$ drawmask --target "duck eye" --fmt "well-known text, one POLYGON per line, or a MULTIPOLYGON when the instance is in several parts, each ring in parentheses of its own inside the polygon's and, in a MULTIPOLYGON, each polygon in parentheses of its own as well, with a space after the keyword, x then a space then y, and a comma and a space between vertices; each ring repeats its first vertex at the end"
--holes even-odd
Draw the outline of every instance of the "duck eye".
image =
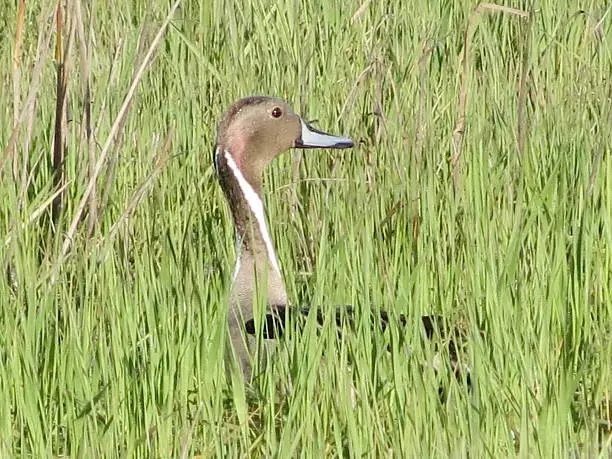
POLYGON ((282 115, 282 111, 279 107, 275 107, 272 111, 271 113, 274 118, 280 118, 282 115))

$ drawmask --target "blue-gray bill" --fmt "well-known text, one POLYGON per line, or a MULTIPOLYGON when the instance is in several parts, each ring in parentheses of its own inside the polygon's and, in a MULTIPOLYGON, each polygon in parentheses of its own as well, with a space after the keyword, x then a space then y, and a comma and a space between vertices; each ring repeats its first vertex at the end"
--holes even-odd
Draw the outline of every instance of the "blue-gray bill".
POLYGON ((295 148, 326 148, 339 149, 350 148, 355 144, 352 140, 346 137, 330 134, 316 129, 309 125, 305 121, 301 120, 301 126, 302 126, 300 138, 295 141, 295 148))

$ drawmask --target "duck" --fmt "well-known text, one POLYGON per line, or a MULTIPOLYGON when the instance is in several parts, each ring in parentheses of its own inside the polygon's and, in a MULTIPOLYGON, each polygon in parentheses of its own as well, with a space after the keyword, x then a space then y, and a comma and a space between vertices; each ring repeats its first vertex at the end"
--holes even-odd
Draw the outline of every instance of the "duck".
MULTIPOLYGON (((280 266, 267 223, 263 198, 263 173, 275 158, 292 149, 346 149, 354 147, 354 141, 347 137, 324 132, 315 128, 294 112, 288 103, 278 98, 266 96, 249 96, 234 102, 222 116, 218 125, 213 157, 216 176, 231 211, 236 237, 236 260, 227 310, 228 342, 226 348, 227 359, 237 362, 245 380, 250 381, 253 375, 253 361, 258 335, 268 342, 276 342, 283 335, 290 316, 305 317, 314 313, 319 324, 324 322, 326 311, 319 308, 290 306, 280 266), (259 331, 256 325, 254 306, 263 290, 266 307, 259 331)), ((339 329, 343 329, 354 320, 356 312, 351 306, 331 308, 339 329)), ((426 336, 431 339, 437 330, 444 336, 445 328, 441 319, 436 316, 422 316, 422 324, 426 336)), ((406 316, 380 311, 373 319, 383 331, 391 322, 391 316, 397 317, 397 323, 404 327, 408 325, 406 316)), ((449 344, 449 353, 455 370, 457 350, 452 340, 449 344)))

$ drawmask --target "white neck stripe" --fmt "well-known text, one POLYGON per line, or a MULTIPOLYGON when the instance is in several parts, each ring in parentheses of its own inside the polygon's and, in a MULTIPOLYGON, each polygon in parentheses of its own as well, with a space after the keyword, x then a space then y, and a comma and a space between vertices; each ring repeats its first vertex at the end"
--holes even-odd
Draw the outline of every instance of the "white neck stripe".
MULTIPOLYGON (((256 219, 267 251, 270 263, 276 272, 280 275, 280 271, 271 239, 266 224, 263 203, 259 196, 245 178, 235 162, 230 152, 225 149, 224 155, 230 169, 235 177, 249 207, 256 219)), ((239 267, 239 260, 237 265, 239 267)))

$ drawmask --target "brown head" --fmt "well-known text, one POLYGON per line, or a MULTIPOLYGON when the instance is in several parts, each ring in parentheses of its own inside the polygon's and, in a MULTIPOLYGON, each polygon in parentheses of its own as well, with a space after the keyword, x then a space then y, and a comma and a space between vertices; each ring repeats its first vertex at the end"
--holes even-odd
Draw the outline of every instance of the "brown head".
POLYGON ((220 165, 218 155, 224 156, 226 152, 230 153, 236 165, 257 193, 261 192, 261 177, 265 168, 273 159, 291 148, 348 148, 353 146, 353 142, 347 138, 324 133, 313 128, 298 116, 287 103, 277 98, 257 96, 242 99, 234 103, 224 115, 218 127, 217 145, 215 162, 218 170, 220 165))

